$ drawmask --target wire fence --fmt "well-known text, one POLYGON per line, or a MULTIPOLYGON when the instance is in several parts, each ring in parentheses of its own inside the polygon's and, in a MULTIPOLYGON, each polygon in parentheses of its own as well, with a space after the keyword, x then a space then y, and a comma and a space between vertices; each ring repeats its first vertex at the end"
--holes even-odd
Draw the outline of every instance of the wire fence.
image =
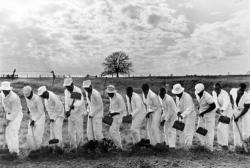
MULTIPOLYGON (((250 77, 250 74, 233 74, 215 75, 195 75, 197 74, 191 75, 178 75, 170 74, 166 75, 148 74, 139 74, 133 73, 135 74, 123 75, 118 76, 121 78, 135 78, 133 77, 140 78, 153 78, 157 77, 160 78, 183 78, 190 77, 194 78, 203 77, 209 78, 220 77, 250 77)), ((53 74, 49 73, 30 72, 26 73, 22 72, 18 72, 13 75, 14 74, 8 74, 6 73, 0 74, 0 78, 8 78, 12 79, 21 78, 53 78, 53 74)), ((70 77, 68 76, 75 78, 102 78, 100 77, 107 78, 116 78, 116 75, 109 75, 103 76, 99 75, 81 74, 65 74, 59 73, 55 75, 54 78, 61 78, 70 77)))

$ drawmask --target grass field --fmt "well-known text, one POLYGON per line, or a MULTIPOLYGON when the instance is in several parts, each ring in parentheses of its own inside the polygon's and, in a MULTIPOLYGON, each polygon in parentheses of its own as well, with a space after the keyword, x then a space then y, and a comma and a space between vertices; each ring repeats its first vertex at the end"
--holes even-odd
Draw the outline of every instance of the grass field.
MULTIPOLYGON (((229 152, 215 152, 212 154, 196 152, 189 152, 178 150, 163 154, 158 154, 154 153, 142 156, 138 155, 131 157, 123 153, 105 157, 105 156, 90 159, 82 158, 67 159, 59 158, 50 160, 49 158, 37 161, 30 161, 25 158, 14 163, 6 162, 0 160, 0 167, 4 166, 33 167, 93 167, 250 167, 250 158, 246 155, 242 155, 229 152)), ((181 83, 185 88, 193 97, 196 105, 197 103, 194 94, 194 87, 196 83, 200 82, 204 83, 208 91, 212 92, 212 87, 215 82, 220 82, 228 92, 232 87, 237 87, 239 83, 244 82, 250 85, 250 76, 225 76, 203 77, 194 76, 196 77, 156 77, 118 78, 120 79, 112 78, 98 78, 92 79, 93 87, 100 91, 102 95, 104 104, 105 113, 107 113, 109 102, 107 97, 104 93, 104 90, 108 84, 114 84, 119 92, 125 97, 125 87, 132 86, 136 92, 141 93, 140 88, 143 83, 147 83, 151 86, 152 90, 156 92, 167 83, 171 86, 176 83, 181 83)), ((16 93, 20 96, 23 108, 24 117, 21 125, 20 136, 20 147, 25 149, 26 141, 28 119, 26 103, 22 93, 22 88, 26 85, 32 86, 36 92, 39 86, 45 85, 52 91, 59 95, 62 101, 64 100, 64 96, 63 79, 56 79, 54 85, 52 86, 52 78, 37 78, 21 79, 12 80, 12 85, 16 93)), ((129 129, 130 125, 126 124, 122 124, 121 129, 122 142, 125 146, 132 141, 131 140, 129 129)), ((64 122, 63 135, 64 143, 68 143, 67 128, 67 122, 64 122)), ((43 142, 44 145, 48 144, 49 127, 46 123, 45 134, 43 142)), ((84 78, 74 78, 74 84, 80 87, 84 78)), ((108 136, 107 132, 108 128, 106 125, 103 125, 103 132, 105 137, 108 136)), ((84 136, 86 141, 86 118, 84 118, 84 136)), ((230 133, 230 144, 233 144, 232 131, 230 133)), ((195 135, 194 141, 194 145, 198 145, 199 143, 195 135)), ((142 136, 145 137, 145 124, 143 127, 142 136)), ((0 79, 1 83, 5 79, 0 79)), ((215 145, 216 143, 216 136, 215 138, 215 145)))

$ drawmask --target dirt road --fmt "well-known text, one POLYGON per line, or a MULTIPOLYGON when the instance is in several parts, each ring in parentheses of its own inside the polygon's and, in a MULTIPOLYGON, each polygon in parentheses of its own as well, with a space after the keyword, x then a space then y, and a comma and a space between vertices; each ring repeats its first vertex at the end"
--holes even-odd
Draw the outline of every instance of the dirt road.
POLYGON ((62 168, 72 167, 76 168, 80 167, 85 168, 159 168, 163 167, 194 168, 210 168, 214 167, 221 168, 250 168, 250 159, 249 155, 238 154, 230 152, 216 151, 212 153, 203 152, 198 150, 194 151, 175 150, 173 151, 168 151, 163 153, 153 152, 149 152, 151 153, 141 151, 141 153, 134 154, 127 152, 122 152, 110 154, 100 156, 96 155, 90 155, 81 157, 72 155, 72 157, 66 156, 55 156, 46 158, 42 158, 35 160, 24 159, 13 162, 4 161, 0 161, 0 167, 16 167, 25 168, 30 167, 41 168, 45 167, 62 168))

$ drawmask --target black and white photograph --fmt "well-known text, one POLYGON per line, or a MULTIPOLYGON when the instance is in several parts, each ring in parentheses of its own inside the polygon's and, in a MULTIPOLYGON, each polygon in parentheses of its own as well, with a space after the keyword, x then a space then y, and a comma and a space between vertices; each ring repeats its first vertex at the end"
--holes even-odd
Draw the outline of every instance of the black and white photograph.
POLYGON ((0 168, 140 168, 250 168, 250 0, 245 0, 0 0, 0 168))

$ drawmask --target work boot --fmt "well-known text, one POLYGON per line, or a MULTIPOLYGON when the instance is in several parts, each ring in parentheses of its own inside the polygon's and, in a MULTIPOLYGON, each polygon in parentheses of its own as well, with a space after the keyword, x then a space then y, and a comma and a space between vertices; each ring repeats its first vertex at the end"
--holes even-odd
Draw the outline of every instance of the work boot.
POLYGON ((228 146, 227 145, 223 145, 222 148, 223 151, 228 151, 228 146))
POLYGON ((41 157, 41 150, 34 150, 30 151, 30 153, 28 155, 29 158, 34 159, 41 157))
POLYGON ((175 147, 169 147, 169 150, 175 150, 175 147))
POLYGON ((61 147, 57 146, 54 148, 54 152, 59 155, 61 155, 65 152, 64 151, 61 147))
POLYGON ((144 147, 152 146, 150 144, 150 140, 148 139, 141 139, 141 141, 139 142, 141 146, 146 146, 144 147))
POLYGON ((6 154, 10 151, 9 150, 6 145, 2 145, 0 149, 0 154, 6 154))
POLYGON ((75 148, 71 148, 69 152, 72 153, 76 153, 77 151, 77 149, 75 148))
POLYGON ((116 147, 111 150, 117 152, 122 152, 123 150, 123 148, 121 147, 116 146, 116 147))
POLYGON ((238 146, 235 147, 235 152, 238 153, 243 153, 244 151, 244 149, 242 147, 238 146))
POLYGON ((150 144, 150 140, 148 139, 146 139, 145 142, 145 144, 150 144))
POLYGON ((157 143, 154 147, 153 149, 157 152, 164 152, 168 150, 168 149, 165 144, 166 143, 157 143))
POLYGON ((12 161, 18 159, 18 157, 17 153, 13 152, 15 153, 10 153, 2 156, 2 159, 5 160, 12 161))

